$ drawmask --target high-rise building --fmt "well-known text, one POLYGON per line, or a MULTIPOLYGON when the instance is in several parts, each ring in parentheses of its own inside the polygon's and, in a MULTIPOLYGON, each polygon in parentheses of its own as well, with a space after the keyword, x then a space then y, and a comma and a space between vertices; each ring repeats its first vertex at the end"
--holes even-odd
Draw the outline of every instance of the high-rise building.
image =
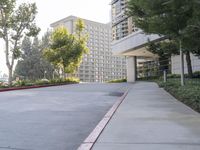
POLYGON ((137 31, 138 29, 135 27, 131 17, 128 17, 125 13, 127 6, 127 4, 128 0, 114 0, 111 2, 112 8, 112 26, 113 40, 118 40, 127 36, 133 32, 137 31))
MULTIPOLYGON (((130 82, 135 82, 137 75, 137 65, 142 64, 141 62, 149 61, 153 61, 159 57, 157 56, 152 53, 148 51, 146 47, 149 41, 156 41, 154 42, 160 41, 165 39, 164 37, 154 34, 145 34, 142 30, 135 27, 134 23, 132 18, 127 16, 126 14, 127 4, 129 0, 112 0, 111 4, 112 8, 112 28, 113 40, 111 46, 112 44, 112 50, 114 54, 119 55, 126 56, 127 58, 127 81, 130 82)), ((179 74, 181 73, 180 62, 180 56, 172 56, 171 59, 171 72, 175 74, 179 74)), ((191 56, 192 62, 191 60, 193 70, 196 71, 200 70, 200 58, 195 56, 191 54, 191 56)), ((187 66, 185 63, 185 70, 187 70, 187 66)))
MULTIPOLYGON (((84 32, 89 34, 89 37, 87 45, 90 50, 89 54, 84 55, 83 60, 75 76, 80 78, 81 81, 86 82, 103 82, 115 79, 119 79, 126 78, 126 60, 124 56, 121 57, 117 56, 113 56, 111 49, 112 33, 110 24, 105 24, 92 21, 84 19, 81 20, 83 20, 85 24, 85 28, 84 32)), ((78 18, 74 16, 70 16, 51 24, 51 27, 55 28, 59 26, 66 26, 69 31, 72 35, 75 31, 75 25, 78 18)))
POLYGON ((146 60, 150 61, 153 58, 158 57, 157 56, 146 50, 146 45, 148 42, 148 40, 153 41, 160 39, 161 37, 157 35, 147 35, 143 33, 143 31, 135 27, 132 17, 128 17, 126 14, 127 4, 129 0, 114 0, 111 2, 112 10, 112 36, 113 34, 112 49, 114 54, 119 55, 126 56, 127 58, 127 81, 130 82, 135 82, 137 74, 137 66, 138 62, 144 61, 146 60))

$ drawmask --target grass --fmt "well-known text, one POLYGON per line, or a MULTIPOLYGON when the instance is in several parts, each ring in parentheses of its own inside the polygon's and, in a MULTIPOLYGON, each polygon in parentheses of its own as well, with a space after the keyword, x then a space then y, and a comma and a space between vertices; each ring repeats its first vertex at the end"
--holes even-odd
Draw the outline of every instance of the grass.
POLYGON ((185 86, 181 86, 180 83, 180 79, 178 78, 171 78, 173 79, 168 79, 167 83, 164 83, 164 82, 160 80, 156 80, 156 81, 160 87, 162 87, 171 94, 175 97, 180 101, 184 103, 193 109, 198 112, 200 112, 200 79, 190 79, 186 80, 186 82, 185 86))

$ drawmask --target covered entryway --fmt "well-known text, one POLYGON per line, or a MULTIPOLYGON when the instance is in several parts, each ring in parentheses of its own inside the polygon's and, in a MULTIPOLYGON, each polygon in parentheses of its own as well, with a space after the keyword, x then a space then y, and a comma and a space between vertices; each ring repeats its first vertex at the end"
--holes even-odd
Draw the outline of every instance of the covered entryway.
POLYGON ((157 35, 148 35, 144 34, 140 29, 140 31, 132 33, 132 34, 122 39, 115 41, 113 41, 112 46, 112 50, 114 54, 115 55, 126 56, 127 58, 127 82, 135 82, 137 78, 137 66, 138 62, 150 60, 154 60, 158 58, 158 56, 148 51, 146 47, 149 41, 157 41, 162 40, 162 37, 161 37, 157 35))

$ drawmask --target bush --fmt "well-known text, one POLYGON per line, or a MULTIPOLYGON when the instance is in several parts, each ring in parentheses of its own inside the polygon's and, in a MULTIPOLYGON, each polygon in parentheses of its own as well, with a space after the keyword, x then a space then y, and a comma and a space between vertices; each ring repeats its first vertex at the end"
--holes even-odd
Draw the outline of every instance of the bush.
POLYGON ((3 86, 3 82, 0 81, 0 87, 3 86))
POLYGON ((65 83, 79 83, 80 81, 80 79, 73 77, 69 77, 71 78, 66 78, 65 81, 65 83))
POLYGON ((43 85, 54 84, 58 85, 57 84, 59 85, 60 84, 75 83, 79 83, 81 81, 77 78, 72 77, 64 79, 61 78, 49 80, 45 79, 40 80, 36 81, 36 85, 43 85))
POLYGON ((187 105, 198 112, 200 112, 200 83, 197 84, 195 79, 194 78, 195 82, 187 82, 185 86, 181 86, 180 84, 180 80, 168 80, 167 83, 165 83, 161 81, 157 81, 157 82, 161 88, 162 87, 171 94, 179 100, 187 105))
POLYGON ((150 76, 148 77, 141 77, 136 80, 140 81, 151 81, 163 78, 162 76, 150 76))
POLYGON ((37 85, 46 85, 50 83, 48 79, 40 79, 42 80, 38 80, 34 83, 37 85))
POLYGON ((168 74, 167 77, 170 78, 179 78, 182 77, 178 74, 168 74))
POLYGON ((193 78, 200 78, 200 71, 197 71, 193 73, 193 78))
MULTIPOLYGON (((14 87, 22 87, 26 86, 43 85, 53 85, 68 84, 78 83, 81 81, 77 78, 71 77, 72 78, 60 79, 62 78, 49 80, 47 79, 43 79, 35 81, 25 80, 14 81, 13 84, 14 87)), ((8 88, 8 85, 4 85, 6 84, 2 82, 0 82, 0 88, 8 88)))
POLYGON ((117 79, 113 80, 107 82, 109 83, 120 83, 127 82, 127 79, 117 79))
POLYGON ((54 79, 50 80, 50 83, 55 84, 59 84, 72 83, 79 83, 80 81, 80 79, 73 77, 69 77, 71 78, 61 79, 63 78, 54 79))
POLYGON ((50 83, 53 84, 60 84, 65 82, 65 80, 61 78, 56 78, 58 79, 54 79, 50 80, 50 83))
POLYGON ((27 80, 21 80, 13 82, 13 86, 19 87, 24 86, 32 86, 33 84, 31 81, 27 80))
MULTIPOLYGON (((179 78, 182 76, 179 74, 168 74, 167 77, 170 78, 179 78)), ((193 73, 193 78, 200 78, 200 71, 196 71, 194 72, 193 73)), ((190 76, 187 74, 183 75, 187 78, 190 76)))
POLYGON ((0 80, 0 88, 7 88, 8 87, 8 83, 2 82, 0 80))

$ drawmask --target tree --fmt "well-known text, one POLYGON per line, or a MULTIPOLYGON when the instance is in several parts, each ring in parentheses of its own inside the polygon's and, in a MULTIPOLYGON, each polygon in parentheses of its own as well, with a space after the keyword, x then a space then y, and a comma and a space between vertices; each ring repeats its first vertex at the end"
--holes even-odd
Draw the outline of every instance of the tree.
POLYGON ((186 32, 185 32, 188 27, 188 24, 193 16, 194 18, 195 9, 193 8, 197 7, 196 10, 200 8, 200 5, 195 2, 198 0, 130 0, 128 4, 128 14, 133 17, 135 23, 137 27, 141 28, 144 32, 149 33, 159 34, 160 35, 165 36, 179 42, 179 47, 183 46, 183 50, 184 50, 187 58, 188 64, 188 71, 190 75, 191 77, 192 75, 192 70, 191 66, 190 55, 191 49, 187 49, 187 48, 183 42, 186 32))
POLYGON ((170 40, 168 41, 163 41, 155 43, 156 42, 149 42, 147 49, 151 52, 158 55, 159 57, 159 71, 168 70, 169 70, 169 61, 172 55, 174 54, 178 54, 179 50, 178 51, 178 46, 177 42, 170 40))
POLYGON ((16 0, 1 0, 0 3, 0 38, 4 39, 5 45, 6 63, 9 73, 9 85, 13 84, 12 83, 12 78, 14 62, 19 57, 21 53, 20 48, 20 41, 21 39, 25 34, 29 36, 34 36, 38 34, 39 30, 36 26, 34 21, 37 13, 36 3, 29 4, 23 3, 17 8, 16 7, 16 0))
POLYGON ((23 41, 22 40, 21 50, 22 54, 21 55, 21 60, 19 60, 16 66, 14 76, 22 76, 26 78, 27 79, 28 79, 29 73, 29 69, 31 66, 29 59, 32 54, 32 43, 29 37, 25 37, 23 41))
POLYGON ((41 72, 40 57, 39 46, 39 42, 38 38, 34 38, 33 42, 32 43, 29 37, 25 37, 22 43, 21 49, 22 55, 21 59, 19 60, 16 66, 14 74, 16 76, 20 76, 24 78, 29 80, 33 80, 41 78, 43 75, 42 70, 41 72))
POLYGON ((181 38, 183 33, 182 31, 187 27, 188 20, 192 17, 192 9, 191 0, 138 0, 130 0, 128 4, 128 14, 132 16, 133 16, 135 24, 145 32, 148 33, 153 33, 167 36, 173 38, 181 38))
POLYGON ((26 78, 24 79, 33 80, 40 79, 45 77, 49 79, 52 78, 54 69, 53 66, 42 57, 42 50, 43 48, 47 48, 48 42, 48 34, 45 34, 43 37, 41 43, 40 41, 37 37, 35 38, 34 39, 32 43, 29 37, 25 37, 23 41, 22 42, 21 51, 22 49, 22 56, 20 60, 18 62, 15 69, 15 76, 20 76, 26 78))
POLYGON ((190 52, 198 56, 200 56, 200 23, 200 4, 198 0, 194 0, 193 3, 193 14, 191 18, 189 19, 187 28, 184 31, 183 40, 182 38, 183 43, 183 47, 186 54, 186 58, 188 69, 188 73, 189 77, 193 77, 192 65, 191 63, 190 52))
POLYGON ((87 36, 83 33, 84 25, 82 21, 80 20, 78 20, 76 24, 76 31, 75 35, 69 33, 65 27, 59 27, 53 31, 52 35, 51 36, 51 41, 50 48, 44 50, 44 57, 49 61, 56 67, 61 68, 64 74, 64 78, 65 77, 65 73, 74 73, 80 64, 82 60, 83 54, 87 53, 88 52, 88 48, 86 46, 87 36))
POLYGON ((47 60, 43 57, 43 53, 44 49, 46 49, 50 47, 50 41, 51 31, 47 30, 43 36, 41 40, 39 48, 40 48, 40 61, 41 67, 43 71, 43 73, 44 75, 46 71, 46 78, 55 78, 53 77, 58 76, 58 73, 55 72, 56 68, 47 60))
POLYGON ((183 44, 186 49, 190 49, 190 51, 191 51, 195 54, 199 56, 200 54, 200 41, 199 43, 200 39, 200 2, 199 0, 195 0, 193 3, 193 15, 188 22, 188 25, 185 31, 183 32, 185 32, 183 40, 183 44))

